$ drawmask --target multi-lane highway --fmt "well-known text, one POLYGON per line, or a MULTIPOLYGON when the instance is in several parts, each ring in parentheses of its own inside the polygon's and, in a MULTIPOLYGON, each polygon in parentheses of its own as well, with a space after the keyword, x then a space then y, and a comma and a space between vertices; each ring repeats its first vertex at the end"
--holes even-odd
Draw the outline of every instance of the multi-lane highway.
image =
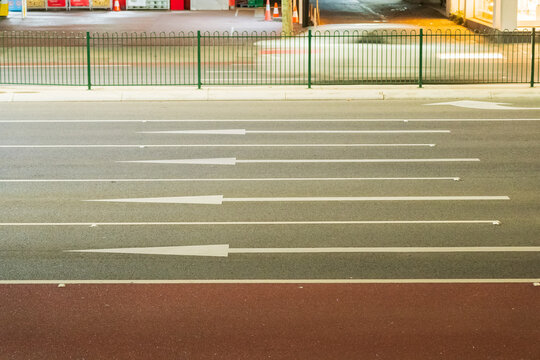
MULTIPOLYGON (((413 104, 425 112, 420 116, 403 116, 375 107, 380 114, 366 119, 363 113, 368 105, 355 104, 357 116, 324 111, 322 102, 310 117, 268 112, 269 102, 258 106, 271 120, 217 111, 213 116, 189 117, 170 103, 161 105, 171 111, 160 116, 134 112, 133 107, 99 104, 112 110, 105 117, 92 111, 78 112, 74 104, 63 105, 61 113, 46 113, 19 119, 2 113, 0 140, 2 201, 0 229, 2 233, 2 279, 231 279, 454 278, 531 278, 538 275, 538 137, 538 121, 517 121, 510 117, 501 121, 480 121, 503 115, 413 104), (123 248, 151 248, 149 252, 181 251, 182 247, 228 245, 227 258, 112 254, 102 252, 131 252, 123 248), (458 121, 480 115, 491 115, 476 121, 458 121)), ((200 248, 202 255, 212 248, 200 248)))
MULTIPOLYGON (((356 358, 361 343, 337 340, 340 334, 385 333, 384 344, 392 344, 388 323, 398 318, 401 311, 410 311, 411 317, 398 327, 416 335, 423 331, 432 332, 438 341, 383 347, 367 340, 361 353, 372 359, 377 350, 387 358, 412 358, 421 348, 429 359, 449 332, 435 325, 440 319, 472 336, 470 342, 454 339, 446 354, 475 358, 468 345, 484 346, 478 354, 489 355, 495 345, 500 354, 521 354, 518 358, 533 359, 536 348, 529 341, 538 334, 533 325, 539 318, 531 309, 539 305, 537 282, 540 277, 540 162, 540 114, 533 102, 509 100, 518 110, 489 110, 491 104, 476 105, 484 110, 443 105, 429 106, 429 101, 252 102, 24 103, 4 104, 0 117, 0 265, 1 291, 5 296, 3 318, 9 325, 7 355, 24 342, 25 325, 44 311, 54 315, 45 322, 90 358, 95 351, 80 333, 68 333, 78 322, 52 325, 63 309, 86 322, 102 313, 88 304, 114 304, 108 323, 131 327, 121 311, 139 311, 145 302, 157 301, 180 323, 188 355, 237 354, 229 358, 260 358, 268 352, 279 358, 356 358), (296 323, 286 331, 279 327, 292 318, 313 322, 311 328, 322 331, 318 349, 302 357, 302 346, 318 336, 294 337, 296 323), (229 326, 217 325, 210 318, 203 320, 204 331, 189 333, 198 326, 184 317, 216 314, 233 301, 229 326), (243 336, 262 336, 269 347, 237 346, 234 341, 218 340, 220 334, 244 328, 243 336), (252 311, 267 306, 277 313, 269 334, 254 326, 266 316, 252 311), (217 345, 204 350, 196 339, 207 330, 217 345), (334 322, 309 312, 326 309, 343 318, 334 322), (285 340, 271 340, 273 331, 295 340, 287 353, 285 340), (118 285, 130 281, 182 283, 173 285, 118 285), (410 298, 410 303, 380 305, 389 298, 410 298), (182 311, 166 302, 181 295, 182 311), (399 283, 444 282, 437 285, 395 285, 399 283), (71 285, 83 282, 112 283, 107 285, 71 285), (196 309, 201 298, 209 309, 196 309), (237 300, 252 304, 238 309, 237 300), (517 328, 499 329, 504 322, 517 328), (68 283, 64 293, 55 286, 68 283), (391 307, 398 312, 380 316, 391 307), (501 315, 493 320, 487 309, 501 315), (215 285, 222 281, 241 284, 215 285), (366 315, 374 316, 367 327, 366 315), (294 293, 306 285, 307 292, 294 293), (475 326, 486 330, 475 334, 475 326), (332 301, 345 301, 337 307, 332 301), (79 298, 73 307, 66 305, 79 298)), ((128 341, 114 351, 122 358, 133 344, 128 341)), ((168 319, 155 320, 158 334, 168 319)), ((174 339, 166 338, 171 349, 179 345, 174 339)), ((75 347, 67 352, 80 355, 75 347)))

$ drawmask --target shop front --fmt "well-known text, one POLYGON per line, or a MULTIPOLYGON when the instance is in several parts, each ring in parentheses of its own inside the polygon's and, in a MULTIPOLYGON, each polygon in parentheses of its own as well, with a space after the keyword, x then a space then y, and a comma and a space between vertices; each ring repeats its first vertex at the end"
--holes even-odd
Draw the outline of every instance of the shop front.
MULTIPOLYGON (((220 10, 228 10, 235 6, 235 0, 119 0, 119 5, 122 10, 220 10)), ((114 0, 27 0, 27 10, 65 10, 86 9, 90 10, 97 9, 113 10, 114 0)), ((15 6, 16 3, 22 2, 22 0, 5 0, 10 2, 10 8, 15 6)), ((264 0, 260 0, 261 6, 264 0)))
MULTIPOLYGON (((27 0, 27 6, 28 10, 70 10, 81 9, 96 10, 101 9, 108 10, 112 10, 114 2, 114 0, 27 0)), ((134 10, 138 9, 145 10, 185 10, 189 9, 189 0, 120 0, 119 2, 122 10, 134 10)), ((14 4, 23 0, 9 0, 14 4)))
POLYGON ((90 10, 95 9, 112 9, 112 0, 27 0, 27 10, 59 10, 82 9, 86 9, 90 10))
POLYGON ((448 15, 452 14, 460 16, 466 20, 468 24, 475 24, 482 26, 499 30, 511 30, 519 28, 523 28, 540 27, 540 0, 447 0, 447 11, 448 15))
POLYGON ((533 27, 540 26, 540 0, 518 0, 518 26, 533 27))

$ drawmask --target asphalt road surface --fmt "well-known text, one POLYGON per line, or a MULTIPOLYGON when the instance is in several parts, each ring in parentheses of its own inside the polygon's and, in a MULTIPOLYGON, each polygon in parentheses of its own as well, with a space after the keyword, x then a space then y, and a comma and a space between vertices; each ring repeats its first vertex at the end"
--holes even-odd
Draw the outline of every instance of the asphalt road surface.
POLYGON ((473 109, 415 101, 27 103, 3 103, 0 115, 0 318, 0 357, 9 359, 72 358, 206 358, 251 359, 267 357, 283 359, 433 358, 454 359, 538 359, 538 287, 533 285, 540 278, 540 138, 540 113, 537 102, 511 99, 506 102, 522 110, 473 109))
POLYGON ((371 102, 154 103, 6 104, 1 115, 0 154, 2 160, 0 226, 2 241, 0 272, 2 279, 345 279, 382 278, 535 278, 540 271, 539 251, 515 252, 517 246, 539 246, 538 194, 538 121, 514 121, 536 115, 538 111, 480 111, 447 106, 428 106, 423 102, 371 102), (231 254, 227 257, 145 255, 68 252, 72 250, 212 245, 229 244, 231 254), (424 253, 422 247, 482 247, 484 252, 424 253), (411 252, 371 253, 369 248, 412 247, 411 252), (306 251, 269 253, 272 248, 306 248, 306 251), (333 248, 368 248, 365 252, 333 252, 333 248), (223 204, 197 204, 196 196, 215 196, 206 200, 223 204), (506 247, 507 251, 491 252, 489 248, 506 247), (319 254, 310 253, 309 248, 321 249, 319 254), (505 121, 481 121, 497 117, 505 121))
MULTIPOLYGON (((440 19, 444 18, 441 13, 434 9, 432 6, 438 6, 439 2, 425 1, 426 4, 422 4, 422 1, 406 0, 319 0, 320 14, 322 24, 362 23, 369 22, 394 22, 412 18, 420 19, 424 18, 429 19, 440 19)), ((312 1, 313 5, 316 2, 312 1)))

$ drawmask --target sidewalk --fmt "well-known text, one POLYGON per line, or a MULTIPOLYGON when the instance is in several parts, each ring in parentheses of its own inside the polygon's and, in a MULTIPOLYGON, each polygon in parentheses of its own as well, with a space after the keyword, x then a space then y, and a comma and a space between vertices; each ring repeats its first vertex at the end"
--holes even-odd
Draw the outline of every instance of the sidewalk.
POLYGON ((69 102, 90 101, 218 101, 303 100, 402 100, 445 99, 492 100, 515 98, 540 99, 540 85, 532 89, 527 84, 510 85, 425 85, 422 89, 415 85, 383 86, 372 85, 360 86, 314 86, 311 90, 304 86, 270 86, 226 87, 210 86, 199 89, 191 86, 187 87, 164 86, 158 87, 96 87, 89 90, 83 87, 23 86, 0 86, 0 102, 49 101, 69 102))

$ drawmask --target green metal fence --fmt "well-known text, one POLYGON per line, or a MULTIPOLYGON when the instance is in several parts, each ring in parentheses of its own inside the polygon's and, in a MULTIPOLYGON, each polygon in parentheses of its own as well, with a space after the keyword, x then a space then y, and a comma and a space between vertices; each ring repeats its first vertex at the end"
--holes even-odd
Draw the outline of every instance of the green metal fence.
POLYGON ((480 84, 497 83, 529 83, 533 79, 538 82, 539 77, 532 74, 531 70, 534 63, 536 68, 539 60, 534 58, 532 43, 533 36, 530 32, 506 32, 495 34, 454 33, 433 33, 429 32, 423 36, 424 46, 424 83, 476 83, 480 84))
POLYGON ((540 37, 535 31, 527 31, 481 34, 456 31, 420 31, 386 32, 367 31, 357 32, 307 32, 299 35, 269 34, 187 33, 151 34, 19 32, 0 32, 0 84, 62 85, 85 86, 175 85, 298 85, 365 84, 446 84, 529 83, 533 85, 540 81, 540 37))
POLYGON ((21 32, 0 32, 0 83, 6 84, 55 85, 87 85, 86 40, 84 34, 78 33, 21 32))

